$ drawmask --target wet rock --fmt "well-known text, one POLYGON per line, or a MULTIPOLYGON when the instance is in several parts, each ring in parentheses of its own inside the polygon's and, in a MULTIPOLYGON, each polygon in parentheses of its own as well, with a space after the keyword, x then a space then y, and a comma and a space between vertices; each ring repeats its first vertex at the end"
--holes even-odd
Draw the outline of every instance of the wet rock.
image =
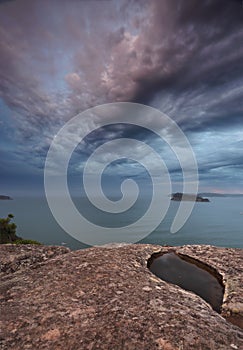
MULTIPOLYGON (((28 252, 30 262, 16 269, 7 268, 2 270, 0 291, 2 296, 1 306, 0 345, 2 350, 45 349, 86 350, 90 349, 109 350, 152 350, 159 349, 164 350, 219 349, 242 349, 243 332, 240 328, 228 322, 200 297, 175 285, 163 281, 151 273, 147 267, 147 261, 154 252, 169 249, 153 245, 114 245, 106 247, 98 247, 51 256, 36 263, 34 257, 39 247, 32 246, 28 252)), ((207 246, 174 247, 176 252, 190 256, 211 266, 221 273, 226 289, 222 308, 224 317, 237 315, 242 318, 242 250, 219 248, 207 246)), ((11 262, 5 257, 6 248, 0 246, 0 258, 5 266, 15 261, 14 255, 23 256, 18 251, 21 247, 13 246, 11 252, 11 262)))

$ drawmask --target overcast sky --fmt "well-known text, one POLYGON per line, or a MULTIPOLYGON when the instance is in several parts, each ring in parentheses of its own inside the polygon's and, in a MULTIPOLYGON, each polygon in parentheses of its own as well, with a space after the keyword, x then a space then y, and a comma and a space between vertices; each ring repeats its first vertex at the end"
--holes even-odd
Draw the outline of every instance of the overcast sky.
MULTIPOLYGON (((243 193, 243 9, 241 0, 137 0, 0 0, 0 194, 10 194, 40 191, 42 187, 44 162, 52 140, 62 126, 79 112, 101 104, 115 102, 135 102, 154 107, 165 113, 176 122, 187 136, 195 153, 199 169, 200 191, 243 193)), ((79 148, 79 166, 75 167, 75 161, 71 170, 74 174, 95 146, 117 137, 132 137, 149 140, 159 153, 162 148, 154 136, 137 129, 127 129, 118 125, 90 135, 84 148, 79 148)), ((110 174, 123 177, 126 173, 136 178, 136 172, 141 178, 141 169, 130 161, 120 162, 110 166, 110 174)), ((169 153, 162 152, 162 159, 167 160, 172 182, 180 182, 180 166, 170 159, 169 153)))

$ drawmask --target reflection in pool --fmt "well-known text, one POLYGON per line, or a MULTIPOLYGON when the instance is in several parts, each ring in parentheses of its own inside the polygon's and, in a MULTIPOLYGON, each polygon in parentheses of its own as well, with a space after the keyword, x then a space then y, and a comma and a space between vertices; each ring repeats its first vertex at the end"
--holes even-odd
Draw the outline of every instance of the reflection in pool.
POLYGON ((210 304, 215 311, 220 312, 221 307, 223 300, 224 288, 221 275, 215 271, 216 272, 209 272, 209 268, 206 264, 204 270, 203 266, 204 264, 192 258, 173 252, 164 253, 155 253, 148 261, 148 267, 150 271, 163 280, 177 285, 186 290, 193 292, 201 297, 210 304))

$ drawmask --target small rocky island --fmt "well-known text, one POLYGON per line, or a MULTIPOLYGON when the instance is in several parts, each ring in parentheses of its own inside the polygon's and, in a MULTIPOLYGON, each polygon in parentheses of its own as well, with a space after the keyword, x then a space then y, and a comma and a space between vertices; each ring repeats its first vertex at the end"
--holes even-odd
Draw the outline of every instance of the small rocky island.
POLYGON ((178 192, 173 194, 172 193, 171 200, 176 201, 188 201, 205 202, 209 202, 209 200, 208 198, 204 198, 198 195, 189 194, 185 194, 178 192))
POLYGON ((4 195, 0 195, 0 200, 11 200, 13 199, 9 196, 4 195))

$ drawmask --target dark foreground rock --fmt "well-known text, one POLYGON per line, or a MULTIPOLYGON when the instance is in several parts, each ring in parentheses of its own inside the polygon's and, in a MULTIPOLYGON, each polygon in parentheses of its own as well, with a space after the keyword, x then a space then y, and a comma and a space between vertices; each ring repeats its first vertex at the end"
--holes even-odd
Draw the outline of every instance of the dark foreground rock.
POLYGON ((225 293, 222 311, 222 315, 239 326, 234 325, 216 312, 200 297, 179 287, 163 281, 151 273, 147 267, 147 261, 153 253, 161 249, 167 251, 171 248, 151 245, 125 245, 94 248, 72 252, 62 247, 24 246, 2 245, 0 249, 0 259, 2 266, 0 291, 1 301, 0 348, 4 350, 45 349, 64 350, 146 350, 162 349, 167 350, 222 349, 226 350, 243 348, 243 332, 239 327, 242 321, 243 310, 242 293, 243 278, 242 263, 242 250, 219 248, 208 246, 195 246, 173 247, 177 252, 198 259, 216 269, 222 276, 225 286, 225 293))

